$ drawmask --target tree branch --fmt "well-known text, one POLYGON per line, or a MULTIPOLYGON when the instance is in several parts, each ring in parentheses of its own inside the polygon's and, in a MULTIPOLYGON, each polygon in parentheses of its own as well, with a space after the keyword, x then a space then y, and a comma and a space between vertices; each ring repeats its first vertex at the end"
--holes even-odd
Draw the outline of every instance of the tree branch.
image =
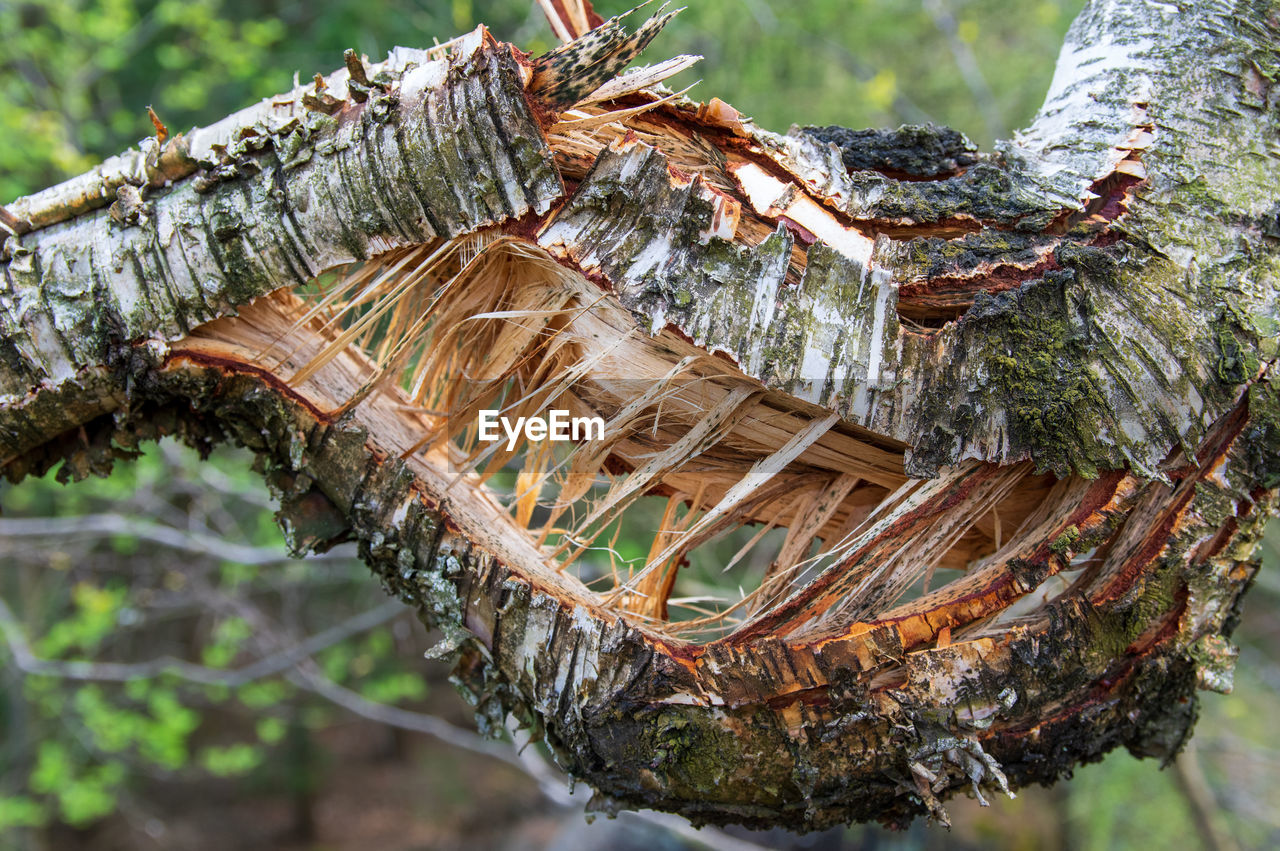
POLYGON ((36 655, 6 601, 0 598, 0 630, 18 668, 26 673, 82 681, 121 682, 170 675, 199 684, 235 687, 288 670, 328 647, 387 622, 404 612, 403 604, 390 600, 312 636, 303 641, 241 668, 231 670, 206 667, 170 656, 134 663, 71 661, 42 659, 36 655))
MULTIPOLYGON (((273 547, 253 547, 235 543, 219 536, 180 529, 144 520, 108 513, 59 517, 27 518, 0 518, 0 538, 39 538, 42 542, 55 543, 70 538, 90 536, 95 537, 118 535, 131 536, 176 550, 202 555, 215 555, 218 559, 253 566, 276 564, 293 560, 289 554, 273 547)), ((331 551, 309 556, 307 560, 338 560, 351 558, 347 553, 331 551)))

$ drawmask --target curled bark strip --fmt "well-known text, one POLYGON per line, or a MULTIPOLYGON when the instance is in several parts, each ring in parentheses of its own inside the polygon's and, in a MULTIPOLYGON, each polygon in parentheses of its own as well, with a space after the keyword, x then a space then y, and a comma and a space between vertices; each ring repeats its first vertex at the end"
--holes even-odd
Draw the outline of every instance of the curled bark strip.
POLYGON ((609 83, 663 20, 628 35, 613 21, 532 62, 482 29, 428 52, 400 50, 368 70, 357 56, 314 92, 297 91, 10 205, 0 295, 0 464, 14 481, 63 461, 70 476, 104 472, 141 440, 174 434, 196 445, 231 439, 258 452, 282 502, 280 522, 297 550, 353 538, 385 586, 438 626, 483 727, 514 715, 545 738, 571 772, 597 788, 597 808, 658 807, 704 821, 815 828, 851 819, 945 818, 944 799, 1051 781, 1116 746, 1169 759, 1191 731, 1195 688, 1229 689, 1235 611, 1257 568, 1252 553, 1280 486, 1280 396, 1276 392, 1278 94, 1244 72, 1280 43, 1280 15, 1262 0, 1174 5, 1099 0, 1072 26, 1046 106, 1031 127, 992 155, 974 153, 950 131, 767 134, 719 100, 704 106, 647 87, 666 70, 609 83), (477 413, 493 407, 524 417, 555 407, 602 419, 605 437, 557 453, 528 439, 487 443, 476 434, 477 413), (724 565, 748 586, 720 600, 690 584, 689 554, 720 537, 744 543, 724 565), (613 542, 648 499, 649 554, 627 563, 613 542), (307 110, 303 95, 334 103, 307 110))

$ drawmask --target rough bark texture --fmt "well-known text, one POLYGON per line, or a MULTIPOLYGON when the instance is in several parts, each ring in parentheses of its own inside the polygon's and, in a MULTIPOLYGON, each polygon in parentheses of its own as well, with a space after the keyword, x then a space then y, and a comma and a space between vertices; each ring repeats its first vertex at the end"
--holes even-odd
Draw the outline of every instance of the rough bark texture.
POLYGON ((1032 127, 989 155, 977 155, 951 131, 921 129, 869 136, 800 129, 785 137, 759 131, 718 100, 704 106, 620 87, 613 121, 560 113, 619 70, 616 31, 537 63, 480 31, 432 52, 400 50, 348 88, 346 71, 192 134, 112 161, 84 178, 8 205, 0 311, 0 462, 15 481, 64 459, 72 476, 104 471, 142 440, 175 433, 198 445, 230 438, 257 451, 282 500, 281 523, 299 550, 354 536, 385 585, 441 628, 482 724, 514 714, 540 729, 567 769, 599 790, 598 807, 659 807, 705 821, 815 828, 850 819, 909 820, 955 792, 1051 781, 1114 747, 1169 758, 1194 724, 1196 687, 1229 689, 1235 610, 1256 569, 1252 552, 1280 485, 1280 401, 1273 380, 1280 273, 1280 7, 1269 0, 1200 3, 1092 2, 1070 31, 1046 105, 1032 127), (416 449, 414 422, 391 391, 344 411, 374 371, 361 353, 343 354, 307 381, 287 382, 256 363, 250 342, 269 345, 297 308, 281 294, 334 266, 490 227, 538 247, 601 288, 657 340, 716 352, 802 410, 833 411, 866 448, 858 477, 903 493, 836 564, 718 640, 696 646, 626 617, 451 492, 450 472, 416 449), (981 565, 911 604, 897 604, 895 558, 934 559, 1018 482, 1046 471, 1039 504, 981 565))

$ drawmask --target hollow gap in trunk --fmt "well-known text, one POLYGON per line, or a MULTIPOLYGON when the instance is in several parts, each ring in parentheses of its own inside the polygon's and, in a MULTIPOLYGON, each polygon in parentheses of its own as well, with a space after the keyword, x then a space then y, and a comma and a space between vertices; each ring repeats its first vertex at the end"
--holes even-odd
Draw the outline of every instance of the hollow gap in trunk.
POLYGON ((480 540, 508 541, 500 555, 535 573, 554 575, 635 621, 678 638, 705 642, 789 609, 778 628, 801 635, 872 619, 891 608, 936 597, 937 589, 980 568, 989 571, 1053 490, 1053 476, 1035 475, 1029 462, 1004 468, 969 461, 928 482, 907 479, 901 450, 822 409, 768 388, 671 333, 649 336, 614 298, 528 243, 493 231, 398 251, 329 274, 298 293, 270 296, 273 320, 249 312, 228 324, 257 322, 253 360, 293 387, 319 387, 339 414, 372 407, 402 419, 403 454, 432 466, 435 496, 458 510, 465 533, 480 540), (558 426, 566 440, 547 439, 558 426))

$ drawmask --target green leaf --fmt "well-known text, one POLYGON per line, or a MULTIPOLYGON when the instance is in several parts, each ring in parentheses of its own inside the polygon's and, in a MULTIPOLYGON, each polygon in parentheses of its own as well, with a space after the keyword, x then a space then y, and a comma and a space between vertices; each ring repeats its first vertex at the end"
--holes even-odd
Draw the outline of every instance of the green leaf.
POLYGON ((249 772, 259 765, 264 757, 261 749, 249 744, 239 743, 223 747, 212 746, 204 748, 201 752, 199 760, 204 769, 215 776, 222 777, 240 776, 249 772))
POLYGON ((148 706, 152 719, 146 723, 145 730, 138 738, 138 748, 141 755, 164 768, 175 770, 185 765, 189 757, 187 741, 191 733, 199 726, 201 718, 199 713, 181 704, 174 689, 166 688, 154 691, 149 697, 148 706))
POLYGON ((23 796, 0 796, 0 832, 17 827, 42 827, 48 819, 48 814, 44 806, 39 802, 31 798, 23 796))
POLYGON ((97 587, 87 582, 79 582, 72 588, 72 600, 75 610, 73 614, 55 623, 37 644, 38 652, 42 655, 51 658, 57 658, 73 648, 79 648, 86 652, 92 652, 117 625, 118 614, 125 604, 127 589, 122 587, 109 589, 97 587))
POLYGON ((404 671, 389 674, 363 683, 359 689, 361 694, 368 699, 381 703, 389 704, 408 699, 420 699, 427 694, 426 684, 422 677, 412 672, 404 671))
POLYGON ((355 652, 349 643, 342 643, 329 648, 319 656, 319 661, 326 677, 336 682, 340 682, 345 680, 355 652))
POLYGON ((116 790, 124 776, 123 766, 117 763, 110 763, 88 772, 74 780, 58 791, 60 814, 67 823, 73 826, 85 826, 111 813, 116 805, 116 790))
POLYGON ((124 692, 126 696, 132 700, 141 702, 146 699, 150 691, 153 681, 146 678, 138 678, 126 682, 124 686, 124 692))
POLYGON ((275 705, 287 697, 291 690, 288 685, 277 680, 265 680, 244 685, 237 690, 237 697, 244 706, 251 709, 264 709, 275 705))
POLYGON ((127 749, 142 733, 146 721, 145 716, 110 705, 99 686, 89 685, 77 690, 73 703, 90 733, 95 747, 107 753, 115 753, 127 749))
POLYGON ((259 739, 266 744, 274 744, 280 741, 287 731, 287 726, 282 720, 272 717, 265 717, 258 720, 256 727, 256 732, 259 739))
POLYGON ((72 776, 72 767, 70 757, 64 744, 56 740, 47 740, 40 743, 37 753, 36 764, 29 777, 29 786, 32 791, 42 794, 51 794, 66 785, 72 776))

